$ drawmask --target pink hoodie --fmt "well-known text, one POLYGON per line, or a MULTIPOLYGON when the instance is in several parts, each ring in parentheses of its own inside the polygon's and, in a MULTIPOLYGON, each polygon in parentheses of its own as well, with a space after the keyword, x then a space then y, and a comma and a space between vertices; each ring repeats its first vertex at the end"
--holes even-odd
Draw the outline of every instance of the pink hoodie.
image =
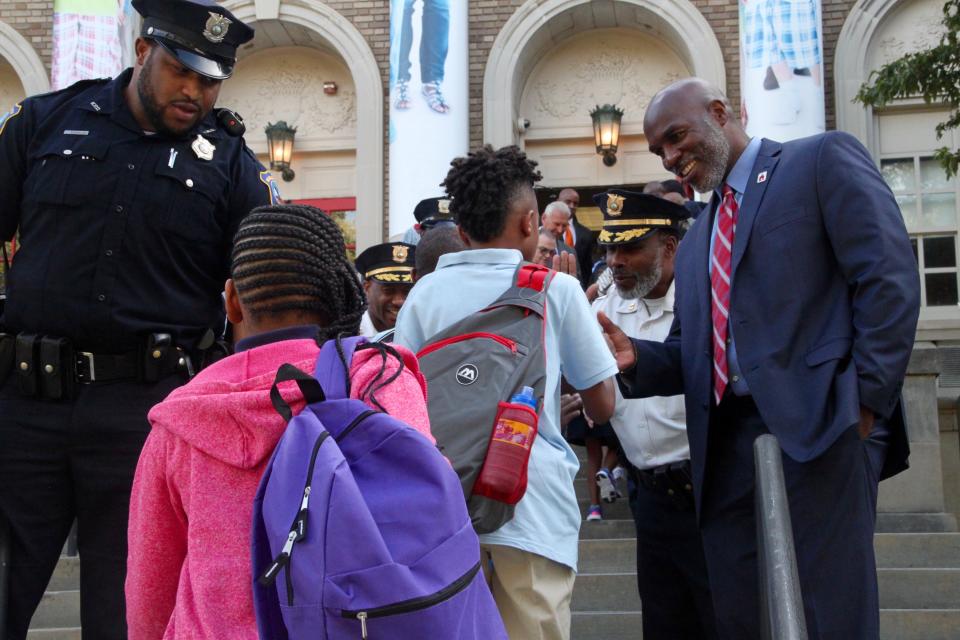
MULTIPOLYGON (((152 428, 138 463, 130 504, 128 567, 126 582, 127 617, 130 640, 208 638, 257 639, 252 597, 251 538, 252 501, 265 466, 286 426, 271 404, 269 394, 278 367, 286 361, 311 373, 319 350, 313 339, 299 339, 272 343, 238 353, 207 368, 185 386, 176 390, 148 413, 152 428)), ((393 383, 377 392, 377 400, 392 415, 410 424, 432 442, 426 406, 426 385, 412 352, 393 344, 404 358, 404 372, 393 383)), ((351 366, 352 398, 378 373, 382 362, 379 352, 358 351, 351 366)), ((296 413, 303 407, 303 400, 292 383, 284 383, 284 395, 296 413)), ((387 376, 398 368, 394 359, 388 366, 387 376)))

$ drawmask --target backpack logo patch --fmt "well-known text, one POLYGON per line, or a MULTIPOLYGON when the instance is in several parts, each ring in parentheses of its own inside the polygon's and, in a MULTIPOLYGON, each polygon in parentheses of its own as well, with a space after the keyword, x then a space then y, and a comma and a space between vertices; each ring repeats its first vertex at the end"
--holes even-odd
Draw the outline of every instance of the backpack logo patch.
POLYGON ((478 375, 478 371, 477 367, 471 364, 464 364, 456 371, 456 379, 459 384, 467 386, 476 382, 478 375))

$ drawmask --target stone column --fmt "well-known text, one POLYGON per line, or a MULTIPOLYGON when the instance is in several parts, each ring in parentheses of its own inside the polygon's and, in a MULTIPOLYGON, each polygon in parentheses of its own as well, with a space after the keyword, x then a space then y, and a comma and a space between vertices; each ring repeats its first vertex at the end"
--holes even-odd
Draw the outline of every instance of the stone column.
POLYGON ((940 369, 938 353, 933 343, 919 342, 915 346, 909 363, 903 390, 907 429, 911 451, 909 469, 880 484, 878 504, 878 531, 900 531, 956 530, 956 520, 945 512, 937 397, 937 379, 940 369))

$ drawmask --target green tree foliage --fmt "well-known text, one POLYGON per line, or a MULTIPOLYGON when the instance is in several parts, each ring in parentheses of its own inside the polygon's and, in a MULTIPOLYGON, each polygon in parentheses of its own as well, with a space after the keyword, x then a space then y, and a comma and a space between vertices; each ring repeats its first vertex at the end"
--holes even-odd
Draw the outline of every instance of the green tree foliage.
MULTIPOLYGON (((937 125, 936 130, 938 140, 948 131, 960 127, 960 34, 960 0, 947 0, 943 8, 943 24, 946 30, 938 45, 929 49, 906 55, 875 70, 861 87, 855 99, 863 104, 880 108, 899 98, 921 97, 926 102, 946 105, 951 111, 947 120, 937 125)), ((957 175, 960 164, 960 149, 951 149, 945 146, 936 151, 935 156, 944 168, 948 177, 957 175)))

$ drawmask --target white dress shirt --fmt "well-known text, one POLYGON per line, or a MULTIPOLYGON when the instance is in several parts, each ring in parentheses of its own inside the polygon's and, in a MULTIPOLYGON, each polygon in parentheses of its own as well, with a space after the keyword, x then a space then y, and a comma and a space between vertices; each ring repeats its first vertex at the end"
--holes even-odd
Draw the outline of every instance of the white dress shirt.
POLYGON ((359 335, 371 339, 379 333, 374 326, 369 314, 369 309, 363 314, 359 329, 359 335))
MULTIPOLYGON (((615 410, 611 423, 630 462, 639 469, 649 469, 689 459, 689 446, 686 432, 684 395, 625 400, 617 388, 615 410)), ((674 284, 672 283, 666 295, 659 299, 626 299, 621 297, 615 286, 610 287, 607 295, 595 300, 592 306, 594 312, 602 311, 630 337, 663 342, 668 336, 674 317, 674 284)))

